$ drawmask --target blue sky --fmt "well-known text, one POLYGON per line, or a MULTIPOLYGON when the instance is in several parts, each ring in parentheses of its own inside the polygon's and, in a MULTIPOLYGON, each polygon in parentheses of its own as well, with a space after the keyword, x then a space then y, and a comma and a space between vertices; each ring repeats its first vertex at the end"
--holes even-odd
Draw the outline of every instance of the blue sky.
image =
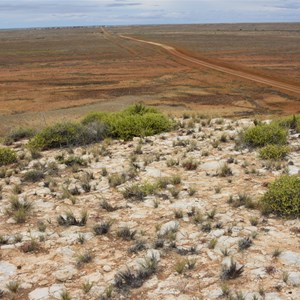
POLYGON ((138 24, 208 23, 264 22, 300 22, 300 0, 0 0, 0 28, 40 27, 57 26, 94 25, 115 25, 138 24))

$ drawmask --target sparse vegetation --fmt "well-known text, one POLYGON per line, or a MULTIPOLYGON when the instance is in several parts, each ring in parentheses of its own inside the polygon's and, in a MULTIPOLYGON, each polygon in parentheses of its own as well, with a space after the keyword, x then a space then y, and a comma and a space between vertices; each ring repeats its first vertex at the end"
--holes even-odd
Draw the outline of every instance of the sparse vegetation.
POLYGON ((146 242, 142 240, 138 240, 134 245, 130 247, 128 251, 131 253, 137 253, 141 251, 146 249, 146 242))
POLYGON ((162 114, 157 111, 156 109, 139 104, 136 104, 129 107, 121 112, 117 113, 92 113, 88 115, 83 119, 82 124, 86 125, 97 122, 104 124, 107 128, 107 136, 114 138, 118 138, 126 140, 130 140, 134 137, 141 137, 148 136, 160 133, 169 130, 173 125, 172 121, 162 114))
POLYGON ((60 299, 63 300, 71 300, 71 298, 70 293, 66 290, 64 290, 60 295, 60 299))
POLYGON ((112 221, 103 221, 102 223, 94 225, 93 230, 95 235, 103 235, 108 233, 112 224, 112 221))
POLYGON ((250 196, 246 193, 241 193, 235 198, 232 196, 229 197, 228 203, 233 205, 235 207, 245 206, 246 208, 253 209, 257 207, 257 203, 252 200, 251 196, 250 196))
POLYGON ((178 209, 174 211, 174 215, 176 219, 184 218, 183 217, 183 211, 179 209, 178 209))
POLYGON ((214 249, 218 241, 216 238, 214 238, 210 240, 208 244, 208 248, 210 249, 214 249))
POLYGON ((64 215, 66 216, 60 215, 57 218, 57 220, 58 224, 62 226, 85 226, 88 219, 88 214, 86 210, 83 210, 81 213, 81 217, 78 219, 76 219, 76 218, 72 212, 68 212, 64 215))
POLYGON ((186 265, 186 260, 180 260, 182 261, 177 261, 175 265, 175 269, 178 274, 182 274, 185 269, 186 265))
MULTIPOLYGON (((214 289, 221 278, 224 284, 230 284, 225 281, 237 278, 244 272, 244 267, 237 264, 228 256, 235 255, 248 266, 257 251, 267 254, 268 261, 257 261, 257 268, 265 272, 265 277, 286 280, 290 288, 293 280, 284 279, 282 264, 284 255, 278 260, 281 253, 277 248, 283 240, 279 234, 276 241, 262 243, 262 239, 272 236, 269 228, 283 229, 286 237, 296 237, 300 230, 295 222, 270 219, 260 215, 258 211, 250 211, 245 208, 261 208, 263 212, 272 212, 281 216, 300 217, 297 210, 300 186, 299 176, 288 176, 283 185, 278 187, 275 193, 267 197, 268 201, 284 208, 284 213, 269 209, 264 201, 256 199, 266 188, 270 189, 263 198, 272 190, 273 184, 268 182, 276 175, 289 170, 296 172, 299 158, 294 153, 297 149, 298 137, 293 129, 290 137, 292 154, 289 159, 279 163, 287 168, 281 169, 276 173, 262 168, 267 164, 280 162, 258 160, 257 152, 234 147, 231 137, 237 129, 232 125, 230 133, 225 131, 229 120, 222 128, 213 120, 210 126, 202 129, 181 127, 177 133, 165 134, 155 138, 135 138, 129 142, 115 140, 84 147, 57 149, 44 152, 41 159, 32 160, 30 153, 21 143, 14 143, 19 162, 15 165, 0 167, 0 191, 3 207, 5 225, 0 232, 1 260, 14 264, 20 260, 10 255, 10 247, 15 249, 28 269, 28 262, 47 253, 52 256, 57 245, 62 249, 72 248, 74 263, 79 269, 73 278, 76 290, 69 292, 76 297, 104 299, 137 296, 129 289, 139 287, 157 270, 157 259, 162 261, 162 270, 147 289, 152 290, 153 282, 165 280, 165 276, 172 275, 177 281, 189 279, 194 287, 199 273, 208 271, 214 289), (100 269, 101 273, 111 276, 116 273, 115 280, 106 292, 102 286, 92 286, 97 283, 91 274, 100 269), (103 257, 115 253, 121 263, 129 266, 119 271, 114 269, 116 265, 111 261, 101 263, 97 253, 97 260, 93 263, 94 254, 103 248, 103 257), (224 263, 220 271, 210 270, 208 260, 214 256, 224 263), (213 149, 211 142, 218 140, 218 149, 213 149), (208 151, 209 157, 201 157, 202 151, 208 151), (218 170, 217 161, 225 162, 218 170), (294 211, 289 215, 284 214, 289 209, 294 211), (220 142, 227 142, 224 150, 220 142), (226 204, 226 196, 233 193, 226 204), (166 273, 165 266, 172 266, 166 273), (152 252, 157 258, 149 258, 152 252), (146 258, 137 258, 143 253, 146 258), (169 147, 174 141, 175 148, 169 147)), ((223 297, 230 299, 244 299, 234 284, 222 290, 223 297)), ((261 153, 270 149, 284 149, 288 146, 271 144, 259 149, 261 153)), ((252 275, 250 270, 241 281, 246 282, 252 275)), ((296 241, 290 239, 291 249, 296 249, 296 241)), ((210 286, 206 286, 205 297, 211 293, 210 286)), ((24 280, 23 272, 18 272, 18 280, 24 280)), ((21 297, 29 292, 25 287, 20 293, 21 297)), ((286 271, 294 272, 294 268, 290 265, 286 271)), ((59 279, 61 274, 57 271, 57 281, 65 282, 59 279)), ((184 293, 189 297, 192 293, 187 289, 184 293)), ((15 296, 6 289, 7 296, 15 296)), ((64 255, 63 250, 59 250, 59 255, 64 255)), ((143 288, 136 293, 145 293, 143 288)), ((200 290, 198 296, 204 296, 200 290)), ((271 286, 267 285, 268 293, 271 286)))
POLYGON ((275 258, 279 257, 282 252, 280 249, 277 248, 273 251, 272 256, 274 258, 275 258))
POLYGON ((258 218, 254 217, 251 217, 250 220, 250 224, 253 226, 257 226, 259 221, 258 218))
POLYGON ((282 274, 282 279, 284 283, 287 283, 290 275, 288 272, 284 271, 282 274))
POLYGON ((261 159, 268 160, 281 160, 285 158, 289 153, 290 152, 290 148, 286 146, 282 145, 268 145, 260 149, 259 154, 261 159))
POLYGON ((124 173, 120 174, 116 174, 118 173, 114 174, 113 174, 108 177, 108 181, 110 186, 112 187, 116 187, 126 182, 126 175, 124 173))
POLYGON ((36 132, 33 128, 25 127, 19 127, 14 129, 8 134, 9 135, 5 138, 8 140, 10 140, 14 142, 24 139, 28 139, 34 136, 36 132))
POLYGON ((211 231, 212 227, 210 222, 205 222, 207 223, 203 223, 201 227, 201 229, 203 232, 207 232, 207 233, 211 231))
POLYGON ((224 163, 221 167, 219 171, 219 176, 224 177, 228 176, 232 176, 233 174, 232 170, 231 169, 227 163, 224 163))
POLYGON ((93 255, 90 251, 87 251, 82 254, 81 254, 77 257, 76 264, 78 268, 82 267, 85 264, 90 263, 93 259, 94 256, 93 255))
POLYGON ((280 216, 292 217, 296 218, 300 216, 300 178, 295 175, 283 175, 277 179, 269 185, 269 189, 262 198, 260 202, 260 205, 263 213, 274 213, 280 216))
POLYGON ((191 185, 188 189, 188 192, 189 196, 193 196, 197 191, 196 188, 195 188, 192 186, 191 185))
POLYGON ((14 150, 10 149, 11 148, 6 148, 0 147, 0 167, 2 166, 11 164, 16 162, 17 160, 17 156, 14 150))
POLYGON ((286 144, 287 140, 287 130, 278 125, 279 124, 273 123, 269 124, 259 123, 258 125, 250 127, 244 131, 241 135, 241 140, 244 145, 251 147, 263 147, 269 145, 282 145, 286 144))
POLYGON ((227 280, 234 279, 238 277, 243 273, 244 265, 238 267, 236 261, 235 263, 232 257, 229 265, 226 265, 226 264, 222 266, 220 277, 223 280, 227 280))
POLYGON ((240 251, 242 251, 249 248, 252 244, 253 242, 250 237, 247 237, 240 239, 238 243, 238 247, 240 251))
POLYGON ((124 198, 133 200, 138 201, 142 201, 148 195, 153 194, 158 187, 158 186, 155 182, 154 184, 147 182, 145 182, 141 184, 134 184, 126 187, 124 191, 122 193, 124 197, 124 198))
POLYGON ((177 199, 179 195, 180 191, 178 188, 174 187, 173 187, 169 189, 169 191, 174 198, 177 199))
POLYGON ((115 276, 115 285, 118 289, 133 288, 138 288, 142 286, 145 280, 149 278, 156 272, 158 263, 157 259, 153 256, 154 257, 146 258, 144 259, 144 263, 141 264, 139 269, 137 270, 129 269, 129 266, 125 269, 118 272, 115 276))
POLYGON ((26 242, 22 245, 20 249, 25 253, 32 252, 37 252, 40 248, 40 246, 37 240, 33 238, 31 238, 31 240, 26 242))
POLYGON ((84 125, 77 123, 67 122, 65 123, 61 123, 48 127, 44 129, 38 133, 29 141, 28 145, 29 149, 38 150, 44 150, 54 148, 68 147, 88 144, 102 140, 106 135, 107 131, 106 126, 100 123, 91 122, 91 123, 84 125))
POLYGON ((27 171, 24 175, 23 180, 27 182, 37 182, 43 179, 44 177, 44 173, 40 170, 29 170, 31 171, 27 171))
POLYGON ((11 214, 17 224, 23 223, 25 222, 28 216, 32 209, 32 203, 27 201, 26 199, 22 200, 21 200, 16 196, 12 196, 10 200, 10 209, 6 211, 10 216, 11 214))
POLYGON ((86 161, 85 161, 81 158, 77 156, 71 155, 66 158, 64 157, 59 157, 56 159, 60 162, 58 163, 64 164, 70 167, 76 166, 85 166, 87 165, 86 161))
POLYGON ((279 126, 296 131, 298 134, 300 131, 300 115, 295 115, 291 116, 282 118, 279 119, 274 121, 275 124, 276 122, 279 126))
POLYGON ((112 206, 108 201, 104 199, 104 200, 101 201, 100 206, 107 211, 110 212, 116 211, 118 208, 119 207, 112 206))
POLYGON ((17 281, 11 281, 6 284, 6 288, 11 292, 15 294, 17 293, 20 287, 20 283, 17 281))
POLYGON ((134 240, 135 239, 136 231, 137 230, 131 230, 129 227, 125 226, 121 228, 120 228, 117 233, 117 235, 118 237, 128 241, 130 240, 134 240))
POLYGON ((93 283, 92 283, 88 281, 86 282, 84 282, 81 287, 85 294, 89 293, 89 292, 93 286, 93 283))
POLYGON ((188 171, 195 170, 196 170, 198 166, 198 162, 195 160, 191 158, 189 158, 185 159, 182 163, 182 167, 186 170, 190 170, 188 171))

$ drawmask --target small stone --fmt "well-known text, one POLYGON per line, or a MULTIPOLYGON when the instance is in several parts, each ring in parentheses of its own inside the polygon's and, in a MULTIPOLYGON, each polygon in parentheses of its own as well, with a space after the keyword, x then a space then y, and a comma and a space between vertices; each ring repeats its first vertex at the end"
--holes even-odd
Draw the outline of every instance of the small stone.
POLYGON ((216 229, 218 230, 213 230, 215 231, 211 232, 211 235, 217 238, 218 238, 224 235, 225 231, 226 230, 220 229, 216 229))
POLYGON ((54 277, 59 281, 64 282, 68 280, 72 279, 72 278, 77 272, 77 271, 74 267, 70 266, 66 266, 66 267, 53 273, 54 277))
POLYGON ((16 224, 16 223, 15 219, 11 217, 12 218, 10 218, 5 222, 8 224, 16 224))
POLYGON ((207 251, 207 254, 209 258, 213 261, 214 261, 218 260, 218 256, 216 255, 214 255, 216 254, 211 251, 207 251))
POLYGON ((29 294, 28 296, 29 300, 45 300, 49 299, 49 290, 46 286, 46 288, 39 288, 34 290, 30 293, 29 294))
POLYGON ((285 251, 280 255, 280 259, 286 264, 289 265, 293 265, 300 266, 300 253, 295 252, 291 251, 285 251))
POLYGON ((289 272, 288 281, 290 283, 294 286, 300 286, 300 272, 291 272, 290 274, 289 272))
POLYGON ((289 173, 290 175, 294 175, 298 174, 299 170, 299 168, 293 165, 289 165, 288 168, 289 173))
POLYGON ((49 289, 49 292, 50 296, 51 296, 57 299, 61 299, 61 294, 64 289, 64 285, 62 284, 56 284, 52 285, 49 289))
POLYGON ((103 269, 105 272, 109 272, 113 269, 108 265, 104 265, 103 268, 103 269))
POLYGON ((0 282, 3 282, 11 276, 15 274, 17 269, 16 266, 10 263, 4 261, 0 261, 0 282))
POLYGON ((5 250, 14 249, 15 247, 15 245, 2 245, 0 248, 0 249, 5 250))
POLYGON ((148 165, 145 169, 147 175, 151 177, 158 178, 165 176, 167 175, 165 174, 163 174, 160 169, 155 168, 151 167, 148 167, 148 165))
POLYGON ((268 293, 266 294, 264 299, 267 300, 282 300, 282 298, 276 293, 268 293))

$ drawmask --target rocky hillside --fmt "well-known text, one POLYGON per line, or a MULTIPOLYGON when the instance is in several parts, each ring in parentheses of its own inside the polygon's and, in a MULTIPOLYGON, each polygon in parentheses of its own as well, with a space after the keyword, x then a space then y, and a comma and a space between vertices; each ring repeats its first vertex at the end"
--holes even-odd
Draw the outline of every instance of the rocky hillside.
POLYGON ((283 160, 261 160, 257 150, 237 147, 236 140, 240 131, 254 123, 250 120, 193 119, 186 116, 178 129, 146 138, 135 138, 131 141, 109 140, 83 147, 55 149, 31 154, 24 145, 27 141, 18 141, 9 146, 17 152, 18 163, 2 166, 0 174, 1 197, 0 207, 0 298, 40 300, 49 299, 263 299, 273 300, 300 299, 300 252, 299 245, 300 223, 298 219, 287 219, 273 215, 263 215, 258 208, 259 201, 268 189, 269 184, 282 174, 298 174, 300 166, 299 139, 298 134, 291 132, 289 138, 290 154, 283 160))

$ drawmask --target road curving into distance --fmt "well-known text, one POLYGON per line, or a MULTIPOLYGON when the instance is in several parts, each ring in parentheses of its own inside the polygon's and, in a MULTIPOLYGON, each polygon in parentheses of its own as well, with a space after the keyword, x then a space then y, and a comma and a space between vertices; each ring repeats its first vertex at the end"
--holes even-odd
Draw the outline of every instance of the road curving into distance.
POLYGON ((244 71, 240 71, 208 62, 190 56, 182 53, 175 48, 171 46, 165 44, 144 40, 122 35, 120 35, 121 38, 144 43, 160 47, 164 49, 171 54, 186 61, 192 62, 196 65, 198 65, 218 71, 252 81, 263 84, 271 86, 278 89, 287 91, 295 93, 300 95, 300 87, 295 85, 287 84, 279 81, 266 78, 256 75, 251 74, 244 71))

